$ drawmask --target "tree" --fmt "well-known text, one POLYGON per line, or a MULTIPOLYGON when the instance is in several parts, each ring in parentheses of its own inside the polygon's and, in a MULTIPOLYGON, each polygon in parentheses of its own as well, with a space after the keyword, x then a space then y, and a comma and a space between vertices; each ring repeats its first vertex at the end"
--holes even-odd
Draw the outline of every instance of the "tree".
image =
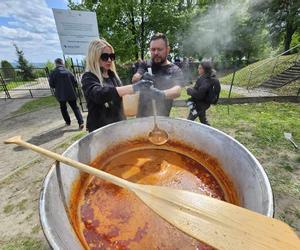
POLYGON ((17 67, 21 70, 21 74, 24 81, 30 80, 34 79, 33 72, 33 66, 29 64, 29 62, 25 59, 24 54, 24 53, 21 49, 20 50, 16 44, 13 44, 16 50, 16 51, 18 58, 18 65, 17 67))
POLYGON ((267 46, 269 45, 265 28, 264 23, 259 22, 249 13, 253 3, 250 1, 236 0, 234 1, 199 1, 198 8, 195 8, 191 23, 185 30, 183 42, 183 50, 185 55, 192 56, 199 58, 207 57, 224 64, 238 63, 240 65, 257 59, 257 57, 262 57, 267 46))
POLYGON ((163 1, 153 0, 127 0, 129 1, 117 0, 114 1, 108 0, 97 1, 93 0, 87 0, 82 4, 76 4, 69 0, 69 8, 77 10, 86 10, 95 11, 97 15, 98 24, 100 36, 108 40, 115 48, 117 55, 124 61, 141 58, 145 58, 148 48, 147 43, 152 35, 156 32, 164 32, 168 37, 172 48, 176 48, 181 37, 177 35, 182 30, 185 23, 188 22, 188 15, 189 11, 193 6, 192 1, 176 0, 167 0, 163 1))
POLYGON ((271 1, 264 1, 255 8, 265 15, 266 24, 269 29, 272 40, 275 47, 283 40, 284 47, 284 51, 290 50, 290 47, 293 35, 297 32, 300 32, 300 0, 273 0, 271 1))
POLYGON ((45 63, 45 67, 48 68, 49 71, 53 70, 55 68, 55 64, 51 61, 49 60, 45 63))
POLYGON ((4 79, 13 79, 15 75, 15 71, 12 65, 8 61, 4 60, 2 61, 1 62, 1 69, 3 76, 4 79))

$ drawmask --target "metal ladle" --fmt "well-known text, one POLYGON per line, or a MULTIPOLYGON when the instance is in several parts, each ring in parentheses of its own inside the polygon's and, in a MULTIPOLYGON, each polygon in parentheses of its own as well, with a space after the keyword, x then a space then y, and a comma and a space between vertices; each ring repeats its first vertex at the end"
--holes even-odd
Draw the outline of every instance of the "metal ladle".
POLYGON ((161 145, 165 144, 168 140, 169 137, 167 132, 163 130, 158 128, 157 123, 157 116, 156 101, 154 100, 152 100, 153 113, 154 117, 154 126, 153 130, 149 132, 148 137, 149 140, 152 144, 157 145, 161 145))

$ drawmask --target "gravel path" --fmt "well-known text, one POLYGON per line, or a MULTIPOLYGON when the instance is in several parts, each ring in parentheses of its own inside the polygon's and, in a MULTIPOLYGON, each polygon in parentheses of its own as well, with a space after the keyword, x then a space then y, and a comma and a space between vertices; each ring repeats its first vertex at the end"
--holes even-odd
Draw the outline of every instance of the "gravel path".
MULTIPOLYGON (((276 94, 272 93, 271 93, 269 89, 262 88, 250 89, 249 92, 246 88, 242 87, 233 86, 232 91, 234 93, 242 95, 248 97, 255 97, 272 96, 277 96, 276 94)), ((230 85, 226 85, 222 84, 221 88, 224 90, 229 91, 230 89, 230 85)))

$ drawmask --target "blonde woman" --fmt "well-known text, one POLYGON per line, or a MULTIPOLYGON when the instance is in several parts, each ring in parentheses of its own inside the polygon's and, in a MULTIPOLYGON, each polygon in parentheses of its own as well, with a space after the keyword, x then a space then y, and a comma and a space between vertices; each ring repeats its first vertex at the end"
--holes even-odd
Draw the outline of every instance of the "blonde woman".
POLYGON ((101 127, 124 119, 122 108, 122 96, 128 94, 132 94, 137 91, 148 88, 152 85, 152 81, 143 80, 131 85, 123 86, 116 71, 115 62, 115 55, 113 47, 108 42, 103 39, 96 39, 91 42, 88 49, 88 53, 86 59, 86 71, 82 77, 82 87, 87 103, 88 113, 86 126, 88 131, 91 132, 101 127))

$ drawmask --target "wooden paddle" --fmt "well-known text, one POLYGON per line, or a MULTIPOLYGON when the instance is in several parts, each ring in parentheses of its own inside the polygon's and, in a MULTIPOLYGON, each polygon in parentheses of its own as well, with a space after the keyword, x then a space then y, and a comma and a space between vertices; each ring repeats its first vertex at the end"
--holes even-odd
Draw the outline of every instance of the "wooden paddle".
POLYGON ((296 249, 300 249, 300 240, 290 227, 286 224, 280 221, 225 202, 196 193, 182 190, 178 190, 166 187, 136 184, 68 158, 26 142, 22 140, 20 136, 15 136, 5 141, 6 144, 16 144, 32 150, 73 167, 130 190, 136 194, 143 202, 163 218, 175 226, 189 235, 218 249, 235 249, 244 250, 249 249, 253 250, 264 249, 285 249, 289 250, 296 249))

